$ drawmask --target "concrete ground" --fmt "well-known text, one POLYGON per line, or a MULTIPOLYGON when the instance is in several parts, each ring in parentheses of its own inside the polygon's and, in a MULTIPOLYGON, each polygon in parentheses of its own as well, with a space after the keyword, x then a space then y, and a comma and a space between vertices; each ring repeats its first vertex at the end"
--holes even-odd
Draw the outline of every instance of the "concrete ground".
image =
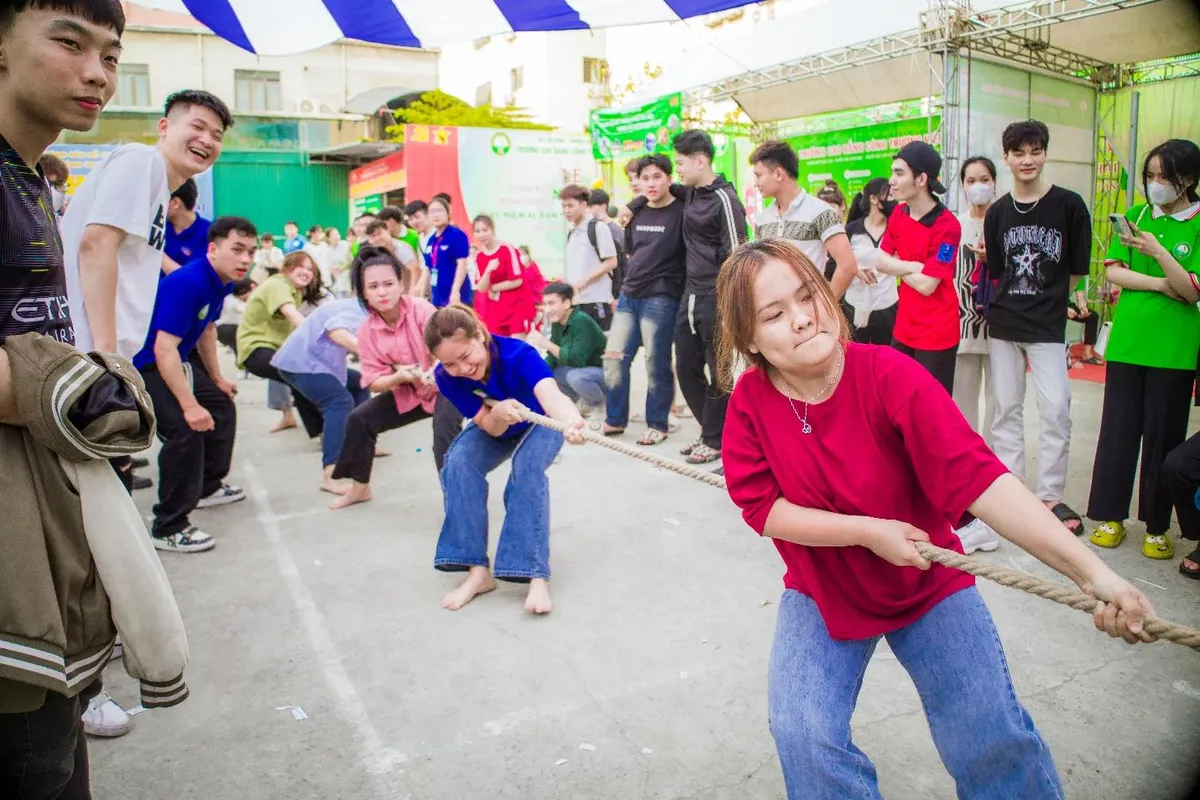
MULTIPOLYGON (((437 606, 456 578, 431 569, 442 512, 427 422, 383 437, 394 457, 376 462, 375 502, 333 514, 319 491, 319 448, 297 431, 266 433, 277 414, 265 408, 262 381, 241 380, 239 432, 232 481, 248 490, 245 503, 197 513, 195 520, 220 540, 215 551, 194 555, 162 554, 189 632, 191 698, 180 707, 138 715, 130 736, 91 742, 95 796, 101 800, 411 798, 422 800, 477 798, 765 800, 785 797, 780 768, 766 722, 765 675, 783 569, 773 546, 751 534, 723 492, 595 447, 569 448, 552 472, 554 613, 536 620, 522 611, 523 588, 509 584, 453 614, 437 606)), ((1196 776, 1200 746, 1200 654, 1169 644, 1131 647, 1095 632, 1087 615, 981 581, 1004 643, 1018 694, 1052 746, 1069 797, 1084 800, 1170 800, 1184 797, 1196 776)), ((883 645, 868 670, 854 722, 854 739, 875 761, 885 798, 935 800, 954 797, 954 786, 938 760, 913 684, 883 645)), ((1141 557, 1137 522, 1124 546, 1101 555, 1148 594, 1163 617, 1200 627, 1200 586, 1177 575, 1176 564, 1141 557)), ((1076 381, 1069 503, 1084 510, 1098 426, 1102 386, 1076 381)), ((108 690, 127 707, 137 704, 135 683, 115 664, 105 673, 108 690)), ((987 557, 1044 576, 1053 573, 1010 544, 987 557)), ((493 532, 502 518, 503 469, 492 479, 493 532)), ((696 424, 690 421, 661 451, 673 456, 696 424)), ((153 489, 136 498, 148 514, 153 489)))

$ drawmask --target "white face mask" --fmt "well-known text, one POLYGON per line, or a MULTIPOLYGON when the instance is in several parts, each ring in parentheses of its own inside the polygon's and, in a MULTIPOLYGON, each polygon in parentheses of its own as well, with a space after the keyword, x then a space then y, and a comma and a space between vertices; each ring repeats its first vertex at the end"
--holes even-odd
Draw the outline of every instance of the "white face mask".
POLYGON ((993 199, 994 193, 994 185, 989 183, 975 183, 967 186, 965 190, 966 196, 969 202, 975 206, 982 206, 987 204, 993 199))
POLYGON ((1150 202, 1156 206, 1160 206, 1168 205, 1176 201, 1181 196, 1173 185, 1160 183, 1156 181, 1151 181, 1147 187, 1147 196, 1150 202))
POLYGON ((66 197, 66 193, 58 188, 51 187, 51 191, 54 211, 59 214, 61 214, 65 205, 66 197))

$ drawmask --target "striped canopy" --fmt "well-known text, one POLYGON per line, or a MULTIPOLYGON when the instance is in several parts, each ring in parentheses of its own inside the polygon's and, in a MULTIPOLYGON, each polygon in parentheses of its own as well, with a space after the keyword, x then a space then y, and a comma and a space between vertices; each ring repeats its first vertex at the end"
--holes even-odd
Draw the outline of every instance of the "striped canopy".
POLYGON ((576 30, 678 20, 752 4, 753 0, 137 0, 138 5, 190 14, 216 34, 242 48, 261 55, 287 55, 314 49, 344 37, 380 44, 431 48, 508 32, 576 30))

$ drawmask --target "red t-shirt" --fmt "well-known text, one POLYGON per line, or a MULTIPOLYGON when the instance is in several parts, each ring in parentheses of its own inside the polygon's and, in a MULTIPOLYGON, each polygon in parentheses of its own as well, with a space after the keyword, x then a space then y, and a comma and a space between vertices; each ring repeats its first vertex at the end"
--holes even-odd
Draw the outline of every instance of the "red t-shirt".
POLYGON ((900 343, 919 350, 943 350, 957 346, 960 340, 959 305, 954 283, 956 258, 961 238, 961 226, 953 214, 940 203, 920 220, 910 217, 906 204, 898 205, 891 214, 879 249, 900 259, 924 264, 923 274, 942 281, 930 295, 923 295, 902 280, 899 286, 899 305, 893 336, 900 343))
POLYGON ((510 245, 501 243, 498 249, 490 255, 481 251, 475 256, 478 274, 481 278, 492 264, 496 265, 491 274, 490 284, 494 285, 511 280, 522 279, 522 286, 501 292, 489 291, 485 306, 485 321, 490 331, 499 335, 511 335, 525 333, 534 313, 528 290, 524 284, 526 280, 517 251, 510 245))
MULTIPOLYGON (((722 451, 728 490, 749 526, 761 535, 772 505, 781 498, 797 506, 906 522, 928 533, 932 544, 962 553, 961 544, 952 529, 967 509, 1006 469, 966 422, 946 390, 920 364, 891 348, 851 343, 847 345, 843 378, 829 399, 808 409, 812 433, 805 435, 787 397, 776 390, 765 375, 754 368, 742 375, 729 401, 722 451)), ((894 566, 863 546, 811 547, 775 539, 776 546, 786 564, 785 585, 813 598, 833 639, 861 639, 884 634, 915 622, 945 597, 974 583, 972 575, 935 564, 928 570, 894 566)))

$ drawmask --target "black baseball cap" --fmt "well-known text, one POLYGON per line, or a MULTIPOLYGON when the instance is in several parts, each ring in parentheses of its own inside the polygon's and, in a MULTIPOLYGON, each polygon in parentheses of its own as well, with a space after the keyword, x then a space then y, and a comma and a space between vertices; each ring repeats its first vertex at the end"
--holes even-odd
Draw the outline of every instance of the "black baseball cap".
POLYGON ((936 194, 945 194, 947 190, 938 178, 942 163, 942 159, 936 150, 930 145, 922 141, 912 141, 902 147, 894 158, 904 161, 915 175, 924 174, 928 176, 928 184, 931 191, 936 194))
POLYGON ((610 202, 610 197, 604 190, 598 189, 594 189, 590 194, 588 206, 603 206, 607 208, 610 202))

